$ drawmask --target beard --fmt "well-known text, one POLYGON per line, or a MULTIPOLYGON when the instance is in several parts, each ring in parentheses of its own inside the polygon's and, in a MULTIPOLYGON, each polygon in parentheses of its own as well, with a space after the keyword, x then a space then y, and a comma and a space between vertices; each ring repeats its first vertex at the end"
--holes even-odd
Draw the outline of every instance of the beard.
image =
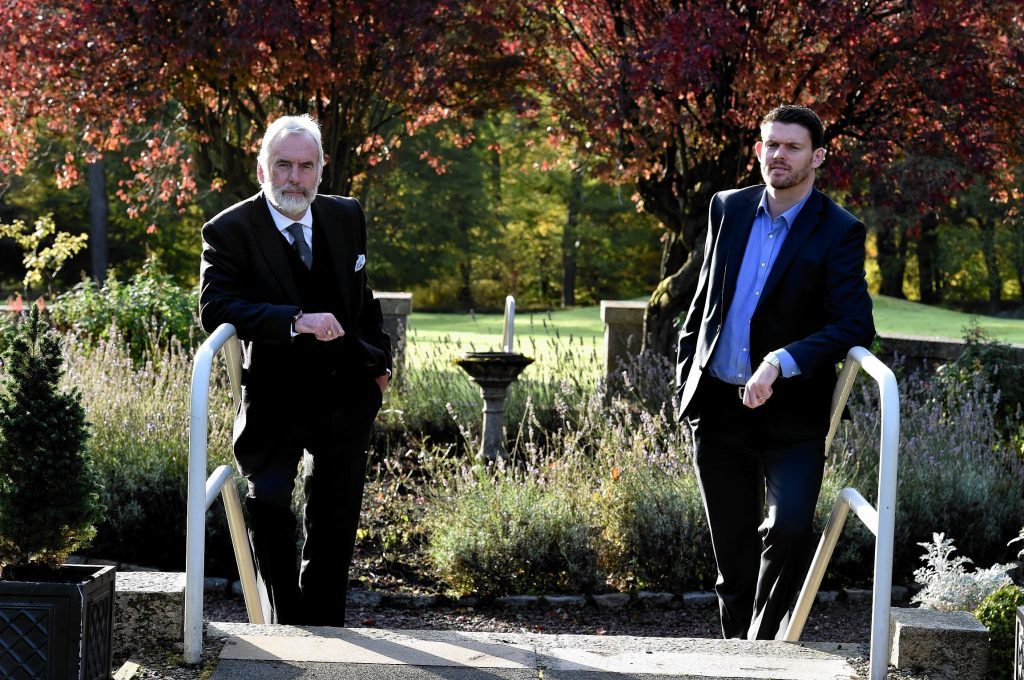
POLYGON ((305 213, 311 204, 314 197, 310 191, 300 186, 288 186, 278 187, 268 180, 261 185, 265 195, 269 198, 274 207, 286 215, 293 214, 299 215, 305 213), (285 195, 284 190, 293 191, 303 191, 303 196, 285 195))
POLYGON ((762 164, 761 169, 761 173, 765 183, 775 189, 787 189, 802 183, 809 175, 811 168, 811 164, 807 163, 797 168, 783 168, 789 171, 780 176, 772 176, 770 166, 762 164))

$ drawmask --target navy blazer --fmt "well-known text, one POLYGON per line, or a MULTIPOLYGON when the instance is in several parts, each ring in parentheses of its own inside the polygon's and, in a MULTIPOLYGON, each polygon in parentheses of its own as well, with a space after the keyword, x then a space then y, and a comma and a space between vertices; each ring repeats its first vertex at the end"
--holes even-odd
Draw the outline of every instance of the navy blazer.
MULTIPOLYGON (((773 386, 773 398, 763 408, 779 411, 781 432, 797 439, 827 433, 831 394, 836 382, 835 366, 854 345, 870 346, 875 334, 864 269, 866 232, 863 223, 815 188, 794 222, 769 275, 751 321, 750 355, 752 364, 773 350, 786 349, 800 368, 801 375, 777 380, 773 386)), ((706 246, 697 289, 679 336, 676 369, 680 419, 691 413, 695 395, 715 348, 736 288, 738 274, 764 185, 716 193, 711 202, 706 246)))

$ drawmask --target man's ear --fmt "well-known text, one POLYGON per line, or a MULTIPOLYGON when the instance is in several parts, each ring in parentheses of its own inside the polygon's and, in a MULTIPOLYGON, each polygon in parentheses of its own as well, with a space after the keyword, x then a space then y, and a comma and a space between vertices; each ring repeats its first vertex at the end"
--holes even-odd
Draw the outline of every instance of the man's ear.
POLYGON ((265 174, 263 169, 263 165, 261 162, 257 162, 257 176, 258 182, 262 185, 265 181, 265 174))
POLYGON ((757 141, 754 145, 754 150, 756 158, 760 163, 763 146, 762 141, 757 141))
POLYGON ((826 149, 822 147, 814 150, 812 161, 812 166, 817 169, 823 162, 826 155, 826 149))

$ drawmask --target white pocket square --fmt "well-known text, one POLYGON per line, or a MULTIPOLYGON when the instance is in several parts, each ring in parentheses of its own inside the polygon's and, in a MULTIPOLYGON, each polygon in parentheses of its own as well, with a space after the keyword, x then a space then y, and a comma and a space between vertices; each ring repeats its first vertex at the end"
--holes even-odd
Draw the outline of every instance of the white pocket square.
POLYGON ((365 266, 366 262, 366 258, 365 254, 358 254, 355 264, 354 271, 359 271, 365 266))

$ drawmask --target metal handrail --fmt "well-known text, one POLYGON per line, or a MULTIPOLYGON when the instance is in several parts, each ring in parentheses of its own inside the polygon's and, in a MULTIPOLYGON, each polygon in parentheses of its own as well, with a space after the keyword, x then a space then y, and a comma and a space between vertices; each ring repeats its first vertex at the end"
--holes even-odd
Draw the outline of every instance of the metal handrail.
POLYGON ((793 614, 784 636, 787 641, 798 641, 850 508, 876 536, 870 653, 870 680, 885 680, 889 655, 889 615, 891 596, 899 433, 899 396, 895 377, 891 370, 863 347, 854 347, 849 351, 833 395, 830 426, 825 445, 826 454, 830 448, 853 384, 861 367, 878 383, 880 394, 881 428, 877 510, 868 503, 859 492, 851 488, 844 488, 837 498, 797 601, 793 614))
POLYGON ((213 359, 219 350, 224 349, 235 410, 239 406, 241 398, 241 353, 234 326, 222 323, 201 345, 194 357, 191 392, 186 539, 186 572, 184 634, 184 655, 186 664, 198 664, 201 659, 205 541, 206 533, 205 520, 206 512, 218 495, 222 496, 228 521, 229 532, 238 569, 248 616, 251 623, 265 623, 257 587, 254 568, 237 491, 233 483, 234 469, 227 464, 219 467, 206 479, 210 380, 213 359))

